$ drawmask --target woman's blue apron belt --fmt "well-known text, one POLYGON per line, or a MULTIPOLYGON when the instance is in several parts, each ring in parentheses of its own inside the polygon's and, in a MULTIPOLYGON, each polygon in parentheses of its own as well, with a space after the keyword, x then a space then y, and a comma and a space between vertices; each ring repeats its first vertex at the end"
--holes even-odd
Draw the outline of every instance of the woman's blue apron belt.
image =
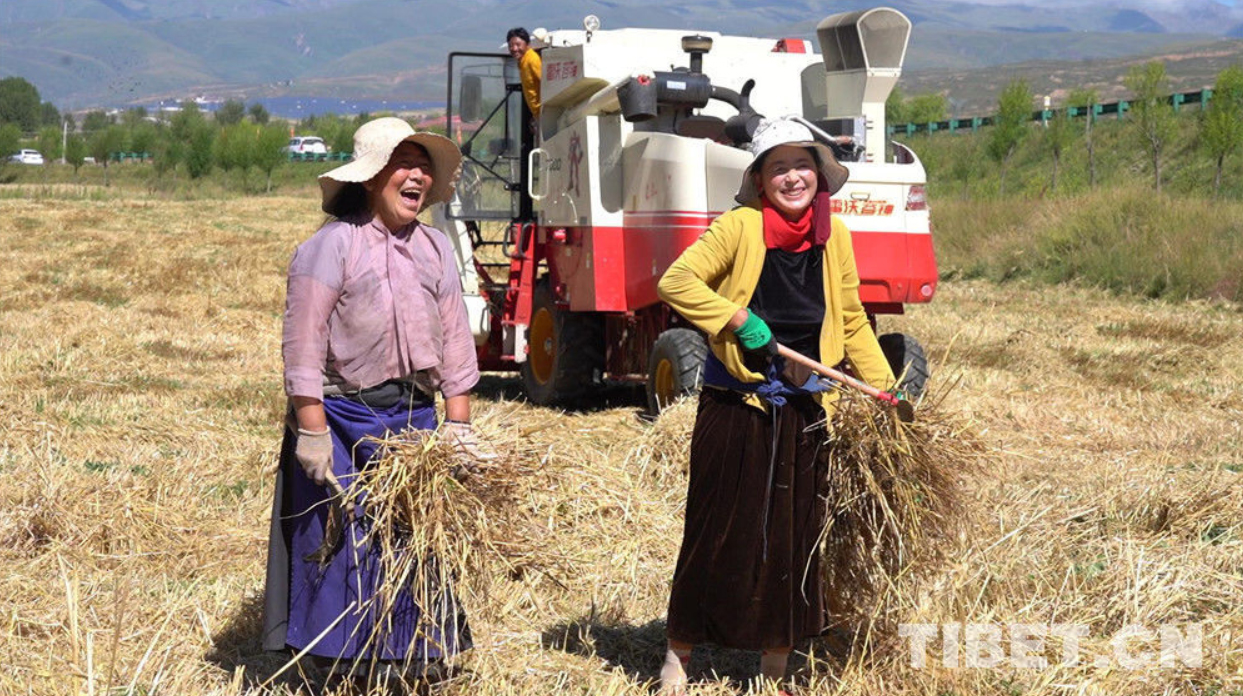
POLYGON ((775 357, 769 366, 765 382, 743 382, 734 377, 714 353, 709 352, 704 365, 703 378, 704 385, 732 390, 740 392, 756 394, 770 404, 778 407, 786 405, 788 397, 803 395, 810 395, 830 390, 838 386, 835 381, 811 374, 802 386, 794 386, 782 380, 781 376, 785 366, 785 359, 779 356, 775 357))
MULTIPOLYGON (((774 407, 785 406, 789 397, 814 394, 830 390, 838 386, 835 381, 811 374, 802 386, 794 386, 781 379, 786 360, 779 356, 774 357, 769 365, 765 381, 759 382, 742 382, 734 377, 714 353, 708 352, 703 371, 703 382, 705 386, 722 388, 745 393, 754 393, 774 407)), ((767 530, 775 470, 775 459, 778 448, 775 440, 779 431, 778 425, 779 411, 775 408, 771 410, 773 420, 771 430, 774 440, 770 445, 770 466, 768 487, 766 491, 762 524, 764 528, 762 534, 762 563, 767 557, 767 530)))

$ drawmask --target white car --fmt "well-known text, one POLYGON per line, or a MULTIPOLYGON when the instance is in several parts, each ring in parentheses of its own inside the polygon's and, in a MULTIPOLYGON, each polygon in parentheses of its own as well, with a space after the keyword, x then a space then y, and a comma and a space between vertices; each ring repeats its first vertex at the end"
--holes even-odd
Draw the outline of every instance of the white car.
POLYGON ((291 138, 287 146, 282 149, 288 153, 311 154, 327 154, 328 150, 322 138, 313 136, 295 137, 291 138))
POLYGON ((30 149, 22 149, 17 153, 9 157, 9 161, 23 164, 36 165, 42 165, 45 163, 42 154, 36 150, 30 149))

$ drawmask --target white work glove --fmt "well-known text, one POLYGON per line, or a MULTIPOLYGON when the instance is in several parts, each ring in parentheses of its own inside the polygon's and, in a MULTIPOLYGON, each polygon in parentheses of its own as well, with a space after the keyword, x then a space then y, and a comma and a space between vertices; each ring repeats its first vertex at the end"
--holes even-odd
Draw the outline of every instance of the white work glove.
POLYGON ((469 422, 447 420, 442 423, 441 430, 444 440, 452 446, 457 456, 458 466, 453 470, 453 475, 460 480, 465 478, 470 474, 477 473, 481 465, 486 464, 498 458, 494 450, 486 443, 480 441, 469 422))
POLYGON ((325 485, 328 474, 332 470, 333 456, 333 445, 330 432, 327 428, 321 432, 314 432, 298 427, 295 451, 295 456, 307 476, 318 485, 325 485))

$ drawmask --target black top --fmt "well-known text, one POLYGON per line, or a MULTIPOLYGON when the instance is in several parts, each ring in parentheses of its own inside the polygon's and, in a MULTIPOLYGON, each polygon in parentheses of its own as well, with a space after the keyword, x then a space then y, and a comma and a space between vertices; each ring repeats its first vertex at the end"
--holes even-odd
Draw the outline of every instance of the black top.
POLYGON ((792 252, 776 249, 767 249, 761 274, 748 308, 768 324, 778 342, 815 360, 820 360, 820 333, 825 313, 823 278, 823 246, 814 246, 804 252, 792 252))

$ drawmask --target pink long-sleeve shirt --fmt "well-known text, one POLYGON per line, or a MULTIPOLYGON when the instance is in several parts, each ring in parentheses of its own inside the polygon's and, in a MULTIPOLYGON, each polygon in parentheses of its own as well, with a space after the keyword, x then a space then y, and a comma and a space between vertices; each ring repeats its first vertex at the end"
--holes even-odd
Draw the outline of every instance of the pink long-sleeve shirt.
POLYGON ((438 230, 416 222, 392 234, 378 220, 331 221, 295 250, 289 269, 282 347, 286 394, 323 399, 325 383, 347 391, 368 388, 389 380, 409 377, 422 370, 429 385, 449 397, 467 393, 479 380, 476 352, 465 309, 458 272, 448 239, 438 230))

